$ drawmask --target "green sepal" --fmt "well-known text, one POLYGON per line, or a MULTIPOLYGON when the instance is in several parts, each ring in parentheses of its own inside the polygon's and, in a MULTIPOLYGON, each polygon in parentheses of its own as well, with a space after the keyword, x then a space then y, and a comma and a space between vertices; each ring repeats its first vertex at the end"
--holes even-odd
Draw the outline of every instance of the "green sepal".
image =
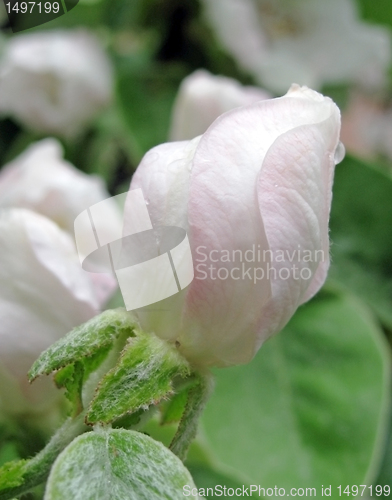
POLYGON ((136 326, 134 321, 130 315, 123 309, 115 309, 106 311, 74 329, 43 352, 33 365, 28 375, 30 382, 36 379, 38 376, 56 371, 76 362, 83 361, 88 372, 90 372, 98 366, 103 360, 118 337, 122 334, 132 335, 136 326))
POLYGON ((74 415, 78 414, 83 410, 82 395, 82 391, 84 376, 84 366, 82 362, 77 362, 63 368, 56 373, 54 377, 54 380, 58 388, 65 388, 65 396, 70 401, 74 415))
POLYGON ((146 409, 149 405, 158 404, 161 400, 170 396, 173 392, 173 386, 172 382, 175 377, 185 377, 190 374, 190 368, 188 363, 180 354, 174 346, 152 334, 139 333, 137 337, 130 339, 124 349, 116 366, 105 375, 98 386, 96 395, 91 404, 86 419, 86 423, 108 423, 128 413, 133 413, 141 408, 146 409))

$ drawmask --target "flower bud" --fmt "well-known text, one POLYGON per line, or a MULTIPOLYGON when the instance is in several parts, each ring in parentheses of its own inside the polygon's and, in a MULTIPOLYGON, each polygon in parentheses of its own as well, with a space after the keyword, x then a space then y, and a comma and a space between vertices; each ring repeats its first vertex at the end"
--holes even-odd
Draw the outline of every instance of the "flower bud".
POLYGON ((18 35, 11 38, 5 47, 0 64, 0 112, 14 117, 24 125, 38 132, 50 133, 68 137, 74 136, 104 106, 110 102, 112 90, 112 69, 109 60, 94 36, 85 31, 56 31, 40 32, 18 35))
POLYGON ((191 139, 205 132, 215 119, 224 113, 234 108, 247 105, 257 101, 266 99, 271 97, 268 93, 256 87, 243 86, 235 80, 227 77, 215 76, 204 70, 197 70, 182 81, 173 109, 170 140, 175 141, 191 139))
POLYGON ((97 313, 100 304, 88 275, 81 269, 71 237, 45 217, 25 209, 0 209, 0 253, 1 257, 0 274, 0 360, 0 412, 7 414, 39 413, 48 409, 60 397, 50 378, 39 380, 34 385, 28 385, 27 372, 40 353, 75 326, 87 321, 97 313))
MULTIPOLYGON (((22 154, 2 169, 0 173, 0 208, 11 207, 26 208, 42 214, 51 219, 68 232, 73 235, 74 220, 79 213, 91 206, 110 197, 101 178, 84 174, 62 158, 63 152, 61 144, 56 139, 46 139, 32 145, 22 154)), ((110 239, 111 234, 117 234, 122 223, 122 217, 119 208, 108 200, 106 218, 98 221, 100 233, 110 239)), ((91 273, 89 278, 94 280, 101 303, 105 303, 116 287, 116 282, 112 276, 105 274, 97 274, 91 273)))
MULTIPOLYGON (((340 114, 336 105, 329 99, 310 89, 293 85, 285 97, 262 101, 230 111, 218 118, 201 137, 188 141, 162 144, 146 154, 133 177, 130 189, 142 189, 153 227, 157 229, 158 247, 161 226, 178 226, 187 231, 193 257, 194 279, 188 287, 159 303, 134 311, 142 327, 179 346, 180 351, 195 365, 230 365, 248 362, 266 339, 283 328, 299 305, 310 299, 324 283, 329 265, 328 223, 331 201, 335 155, 342 156, 339 144, 340 114)), ((127 203, 125 211, 125 232, 133 216, 127 203)))

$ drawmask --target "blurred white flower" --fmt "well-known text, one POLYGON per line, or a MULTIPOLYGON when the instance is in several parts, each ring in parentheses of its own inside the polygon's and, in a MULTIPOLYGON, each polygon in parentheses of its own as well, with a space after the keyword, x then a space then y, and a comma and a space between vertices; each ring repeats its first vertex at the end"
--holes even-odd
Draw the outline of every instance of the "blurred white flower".
MULTIPOLYGON (((51 219, 73 236, 74 228, 74 220, 82 211, 95 204, 110 197, 101 178, 83 173, 63 159, 63 152, 61 144, 56 139, 46 139, 32 145, 22 154, 0 171, 0 208, 11 207, 18 207, 27 208, 46 216, 51 219)), ((115 203, 108 201, 106 217, 96 222, 99 231, 110 239, 112 234, 118 234, 122 226, 122 213, 115 203)), ((95 283, 101 304, 105 303, 117 286, 114 277, 108 274, 101 274, 87 273, 95 283)))
POLYGON ((53 31, 25 34, 12 37, 6 45, 0 63, 0 112, 14 117, 24 125, 36 131, 70 137, 78 133, 83 126, 103 107, 111 101, 113 77, 110 61, 95 37, 86 31, 53 31))
POLYGON ((372 26, 360 20, 354 0, 203 0, 207 15, 221 43, 235 58, 242 67, 253 75, 259 83, 279 93, 286 89, 293 81, 316 88, 329 83, 350 83, 355 82, 371 87, 382 85, 391 58, 389 30, 378 26, 372 26))
POLYGON ((174 141, 191 139, 204 133, 214 120, 224 113, 234 108, 247 105, 257 101, 267 99, 271 97, 268 93, 256 87, 242 86, 237 80, 221 76, 215 76, 204 70, 197 70, 182 81, 173 109, 170 136, 170 140, 174 141))
POLYGON ((99 308, 99 302, 87 273, 82 270, 71 238, 46 217, 24 209, 0 209, 0 342, 0 413, 13 415, 17 414, 42 412, 50 408, 59 397, 59 393, 49 378, 43 379, 30 386, 27 379, 27 372, 40 353, 55 341, 73 328, 94 316, 99 308))
POLYGON ((381 155, 386 157, 392 160, 392 108, 387 106, 381 101, 362 93, 355 92, 351 97, 349 103, 342 116, 342 140, 349 151, 363 158, 371 160, 376 158, 381 155))

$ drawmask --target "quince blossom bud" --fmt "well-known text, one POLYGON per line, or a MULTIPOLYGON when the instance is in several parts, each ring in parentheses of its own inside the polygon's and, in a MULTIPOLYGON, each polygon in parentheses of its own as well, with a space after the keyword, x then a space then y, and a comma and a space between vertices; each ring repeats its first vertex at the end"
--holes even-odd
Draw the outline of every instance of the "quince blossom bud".
MULTIPOLYGON (((334 167, 341 154, 339 142, 340 112, 332 100, 308 88, 294 85, 284 97, 259 102, 227 112, 216 120, 202 136, 190 141, 169 143, 158 146, 145 155, 132 180, 131 189, 142 189, 153 227, 178 226, 187 231, 192 252, 195 278, 187 288, 157 304, 135 311, 143 329, 175 343, 189 361, 198 366, 223 366, 248 362, 266 339, 283 328, 299 306, 311 298, 324 283, 329 265, 328 221, 331 203, 334 167)), ((126 205, 125 216, 125 231, 132 216, 126 205)))
POLYGON ((99 307, 99 301, 87 273, 82 270, 71 238, 46 217, 24 209, 0 209, 0 252, 1 258, 0 275, 0 409, 2 414, 14 415, 28 413, 39 413, 48 410, 58 399, 59 395, 51 379, 43 379, 32 385, 28 382, 27 373, 32 364, 41 352, 76 326, 95 316, 99 307))
POLYGON ((243 86, 235 80, 227 77, 215 76, 204 70, 197 70, 182 81, 173 109, 170 140, 175 141, 191 139, 205 132, 215 119, 224 113, 234 108, 247 105, 257 101, 266 99, 271 97, 268 93, 256 87, 243 86))
POLYGON ((108 58, 93 35, 85 31, 59 31, 61 30, 18 35, 11 38, 5 47, 0 63, 0 112, 14 117, 26 126, 38 132, 51 133, 67 137, 74 136, 99 110, 110 102, 112 91, 112 69, 108 58))

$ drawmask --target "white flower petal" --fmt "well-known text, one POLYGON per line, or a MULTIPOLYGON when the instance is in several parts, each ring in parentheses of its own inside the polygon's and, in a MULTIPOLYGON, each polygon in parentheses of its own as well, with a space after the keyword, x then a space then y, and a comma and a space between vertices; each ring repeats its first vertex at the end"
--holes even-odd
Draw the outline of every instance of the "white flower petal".
POLYGON ((6 393, 0 392, 0 403, 6 412, 31 411, 38 411, 57 396, 30 389, 27 380, 27 372, 39 354, 56 340, 78 325, 93 317, 99 311, 99 305, 87 274, 81 269, 71 238, 47 218, 24 209, 1 210, 0 212, 0 315, 2 319, 0 326, 0 359, 1 371, 6 372, 19 390, 18 395, 13 394, 14 406, 10 402, 6 393))

